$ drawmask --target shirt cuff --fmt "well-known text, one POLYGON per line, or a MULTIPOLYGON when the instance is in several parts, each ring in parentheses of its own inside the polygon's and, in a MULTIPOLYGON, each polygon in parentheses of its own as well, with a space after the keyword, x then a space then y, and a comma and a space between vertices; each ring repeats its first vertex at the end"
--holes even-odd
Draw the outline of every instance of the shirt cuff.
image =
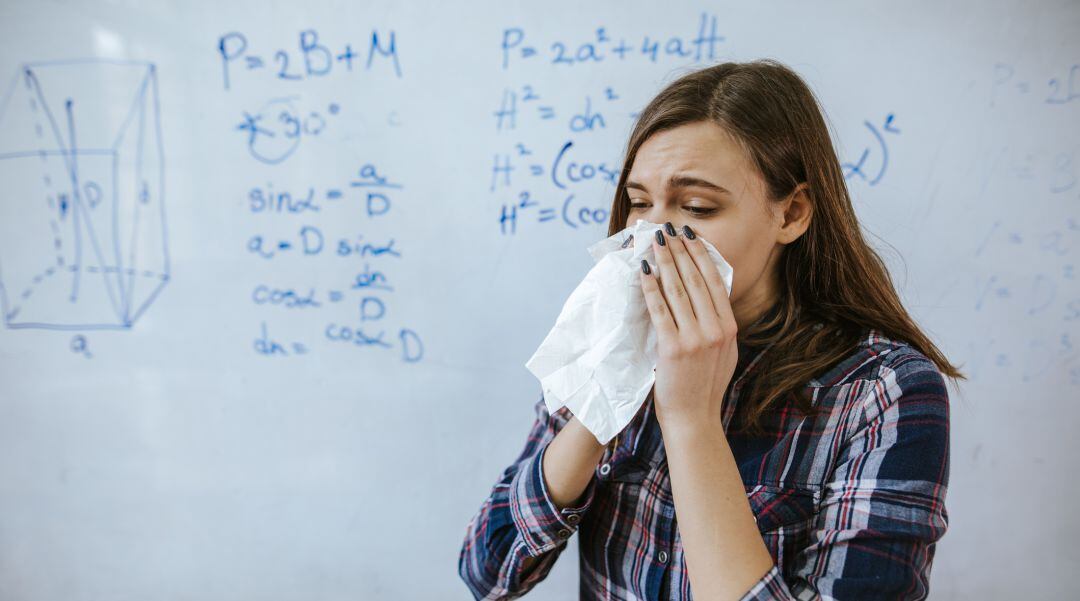
POLYGON ((523 537, 530 555, 538 556, 564 543, 576 530, 593 500, 596 486, 596 478, 591 479, 579 502, 575 505, 558 509, 548 491, 544 478, 543 460, 550 441, 527 463, 520 468, 509 488, 509 503, 514 523, 523 537))
POLYGON ((738 601, 773 601, 794 599, 787 585, 783 579, 780 569, 775 563, 771 569, 754 584, 738 601))

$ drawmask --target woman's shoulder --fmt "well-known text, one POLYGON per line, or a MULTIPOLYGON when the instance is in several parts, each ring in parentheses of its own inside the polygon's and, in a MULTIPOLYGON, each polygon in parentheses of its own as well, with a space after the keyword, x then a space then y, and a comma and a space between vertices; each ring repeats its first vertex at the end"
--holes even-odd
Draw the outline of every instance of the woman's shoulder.
POLYGON ((895 394, 897 390, 914 386, 939 388, 941 393, 945 393, 944 378, 936 364, 921 351, 906 341, 892 338, 877 329, 869 328, 863 330, 862 336, 852 351, 842 360, 823 374, 810 382, 810 387, 823 388, 866 389, 887 387, 895 394))
POLYGON ((838 365, 810 383, 815 405, 825 413, 819 419, 844 422, 845 426, 837 430, 845 433, 845 438, 850 438, 857 429, 880 420, 904 420, 904 423, 947 424, 949 420, 949 396, 943 375, 935 363, 917 348, 907 342, 890 338, 879 330, 869 329, 854 350, 838 365))

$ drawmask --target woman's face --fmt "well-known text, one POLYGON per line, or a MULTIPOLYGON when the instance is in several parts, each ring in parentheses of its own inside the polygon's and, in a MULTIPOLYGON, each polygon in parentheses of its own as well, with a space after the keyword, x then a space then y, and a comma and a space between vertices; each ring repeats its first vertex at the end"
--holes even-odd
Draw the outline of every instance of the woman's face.
POLYGON ((778 292, 778 262, 784 245, 798 238, 808 227, 811 207, 801 188, 782 203, 767 200, 764 181, 734 140, 718 125, 710 121, 701 121, 655 133, 640 146, 627 179, 626 189, 631 205, 626 227, 641 219, 660 224, 670 221, 678 231, 686 223, 698 235, 712 243, 733 268, 733 283, 730 298, 738 326, 742 328, 752 322, 776 300, 778 292))

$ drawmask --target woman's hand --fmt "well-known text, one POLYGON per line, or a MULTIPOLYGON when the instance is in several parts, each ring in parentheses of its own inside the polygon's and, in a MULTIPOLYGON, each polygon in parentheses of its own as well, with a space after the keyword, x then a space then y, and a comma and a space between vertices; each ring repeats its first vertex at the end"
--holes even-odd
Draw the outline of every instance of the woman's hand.
POLYGON ((644 259, 640 279, 652 323, 656 330, 658 360, 654 390, 654 400, 658 421, 673 420, 692 423, 704 420, 719 424, 724 396, 737 364, 738 350, 736 339, 737 326, 726 289, 720 274, 700 239, 685 225, 682 236, 676 236, 672 223, 666 222, 667 236, 659 229, 652 243, 657 265, 656 270, 646 274, 644 259))

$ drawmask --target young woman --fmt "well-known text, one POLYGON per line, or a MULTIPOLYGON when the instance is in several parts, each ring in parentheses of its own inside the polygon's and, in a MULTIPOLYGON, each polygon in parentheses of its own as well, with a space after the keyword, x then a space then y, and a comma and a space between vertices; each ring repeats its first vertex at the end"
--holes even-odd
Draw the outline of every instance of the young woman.
POLYGON ((653 242, 657 265, 643 265, 639 280, 659 342, 656 381, 640 412, 610 445, 602 446, 565 407, 549 416, 543 398, 535 403, 536 419, 522 452, 506 469, 468 525, 458 572, 478 599, 514 598, 528 592, 547 574, 573 532, 579 531, 581 599, 925 599, 935 547, 948 525, 945 503, 949 471, 949 406, 943 374, 964 379, 905 312, 883 262, 863 238, 820 107, 808 86, 791 70, 772 60, 716 65, 685 75, 665 88, 641 114, 628 143, 625 167, 616 188, 608 236, 641 219, 666 225, 653 242), (730 296, 700 241, 711 242, 735 269, 730 296))

